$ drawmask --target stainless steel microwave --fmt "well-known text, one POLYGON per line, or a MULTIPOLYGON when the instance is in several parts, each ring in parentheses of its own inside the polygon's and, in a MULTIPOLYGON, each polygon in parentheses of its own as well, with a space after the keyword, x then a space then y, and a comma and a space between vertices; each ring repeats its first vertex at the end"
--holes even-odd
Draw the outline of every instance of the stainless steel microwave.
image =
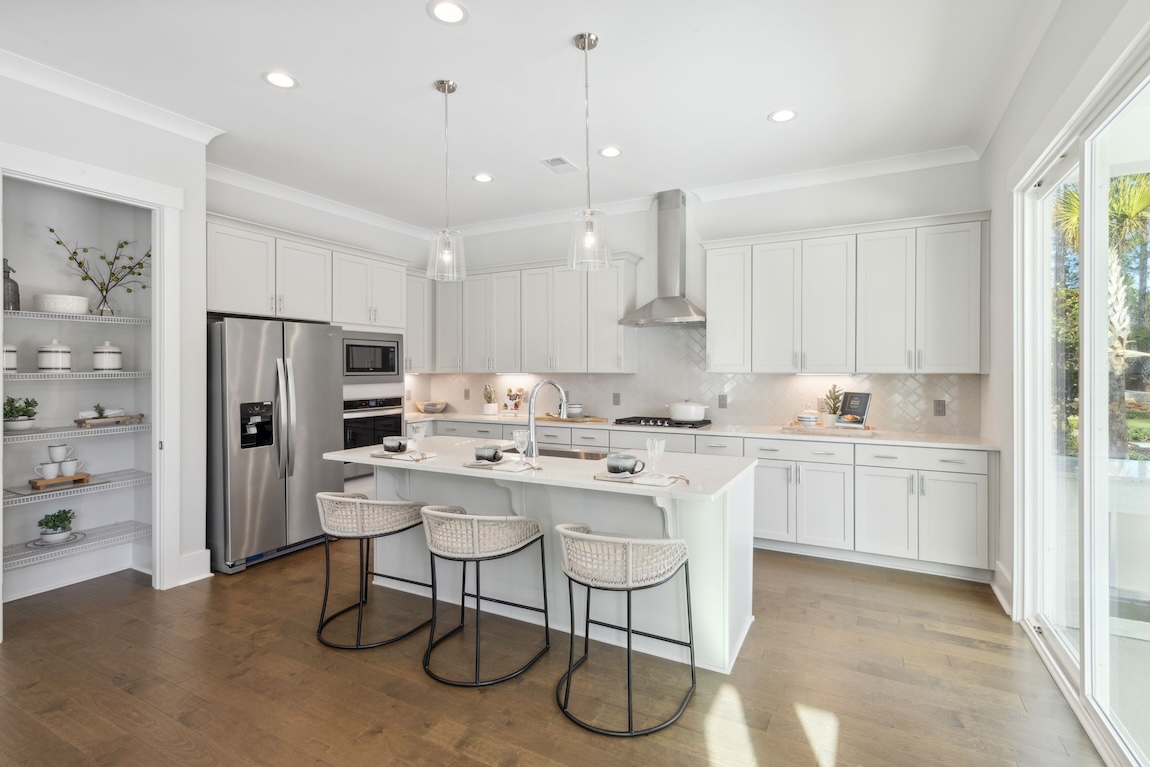
POLYGON ((345 385, 402 382, 404 378, 402 348, 403 336, 394 334, 381 334, 346 331, 343 336, 343 381, 345 385))

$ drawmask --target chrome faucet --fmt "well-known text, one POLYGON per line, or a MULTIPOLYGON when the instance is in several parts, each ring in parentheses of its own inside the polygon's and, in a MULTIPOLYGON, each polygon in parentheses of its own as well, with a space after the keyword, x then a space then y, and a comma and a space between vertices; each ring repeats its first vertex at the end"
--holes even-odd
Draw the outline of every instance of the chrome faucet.
POLYGON ((528 428, 530 436, 529 443, 526 453, 526 457, 535 458, 538 454, 536 438, 536 418, 535 414, 536 398, 541 389, 548 384, 554 386, 560 395, 559 418, 565 418, 567 410, 567 396, 563 389, 555 380, 545 379, 536 384, 529 395, 528 414, 528 428))

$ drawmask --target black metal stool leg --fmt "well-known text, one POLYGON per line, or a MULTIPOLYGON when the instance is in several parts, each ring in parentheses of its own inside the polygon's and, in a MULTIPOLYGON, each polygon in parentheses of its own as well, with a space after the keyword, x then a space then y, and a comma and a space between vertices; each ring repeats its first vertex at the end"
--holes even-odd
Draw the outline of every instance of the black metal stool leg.
POLYGON ((475 620, 475 676, 474 680, 477 685, 480 680, 481 633, 480 627, 481 611, 481 592, 480 569, 480 562, 475 560, 475 574, 476 590, 475 609, 476 613, 475 620))
POLYGON ((632 663, 633 640, 632 629, 632 590, 626 590, 626 630, 627 652, 626 666, 627 680, 628 724, 628 734, 634 734, 633 713, 633 686, 632 663))

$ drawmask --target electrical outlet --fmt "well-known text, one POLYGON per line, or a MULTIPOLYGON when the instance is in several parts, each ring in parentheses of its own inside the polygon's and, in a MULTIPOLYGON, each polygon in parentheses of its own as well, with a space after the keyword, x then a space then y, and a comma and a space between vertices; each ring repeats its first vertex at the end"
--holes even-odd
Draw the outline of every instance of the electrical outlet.
POLYGON ((612 404, 615 406, 621 405, 621 394, 617 392, 612 394, 612 404))
POLYGON ((941 399, 933 400, 933 412, 935 416, 946 416, 946 401, 941 399))
POLYGON ((465 400, 469 400, 470 398, 470 390, 469 388, 465 388, 463 392, 463 399, 465 400))
POLYGON ((411 390, 409 390, 411 389, 405 390, 405 401, 411 401, 411 390))
POLYGON ((723 409, 727 408, 728 399, 726 394, 719 394, 718 397, 718 408, 723 409))

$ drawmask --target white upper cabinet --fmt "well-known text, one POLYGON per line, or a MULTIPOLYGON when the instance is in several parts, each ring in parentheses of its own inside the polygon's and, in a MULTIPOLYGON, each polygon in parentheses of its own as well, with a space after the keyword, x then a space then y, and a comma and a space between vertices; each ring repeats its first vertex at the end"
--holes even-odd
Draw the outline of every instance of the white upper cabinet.
POLYGON ((637 368, 637 327, 619 325, 619 320, 636 308, 635 262, 627 258, 616 258, 608 269, 586 272, 587 297, 586 302, 586 371, 592 373, 635 373, 637 368))
POLYGON ((462 282, 453 282, 435 281, 434 372, 460 372, 463 367, 462 297, 462 282))
POLYGON ((855 235, 847 235, 802 241, 801 335, 800 370, 806 373, 838 373, 853 372, 855 368, 855 235))
POLYGON ((981 222, 968 223, 919 228, 917 232, 916 316, 916 371, 923 373, 981 373, 981 222))
POLYGON ((887 374, 913 372, 915 360, 915 311, 916 233, 913 228, 894 231, 860 234, 857 239, 857 325, 856 368, 858 372, 887 374))
POLYGON ((746 246, 709 250, 706 255, 706 316, 706 368, 715 372, 749 372, 751 368, 752 332, 750 320, 752 313, 752 271, 751 248, 746 246))
POLYGON ((587 273, 558 267, 545 267, 521 271, 522 315, 527 320, 522 323, 522 369, 526 372, 586 372, 586 349, 587 273))
POLYGON ((404 368, 407 373, 425 373, 433 371, 433 341, 434 317, 433 282, 423 277, 408 274, 406 278, 406 292, 405 296, 406 316, 404 347, 405 361, 404 368))
POLYGON ((974 222, 858 235, 857 371, 865 373, 977 373, 981 371, 981 222, 974 222))
POLYGON ((276 254, 277 316, 288 318, 330 322, 332 317, 331 308, 331 251, 313 246, 276 238, 276 254))
POLYGON ((331 322, 331 250, 208 222, 207 265, 208 280, 207 309, 214 312, 279 317, 331 322))
POLYGON ((332 321, 337 324, 371 325, 388 328, 404 328, 407 317, 405 301, 406 271, 401 267, 364 257, 334 252, 332 264, 333 284, 332 321))
POLYGON ((751 258, 752 264, 751 371, 767 373, 790 373, 799 371, 801 342, 801 266, 802 244, 798 240, 774 244, 753 246, 751 258))
POLYGON ((520 350, 520 334, 521 300, 520 273, 516 271, 487 274, 469 278, 462 282, 462 369, 467 372, 517 372, 521 371, 520 350))

